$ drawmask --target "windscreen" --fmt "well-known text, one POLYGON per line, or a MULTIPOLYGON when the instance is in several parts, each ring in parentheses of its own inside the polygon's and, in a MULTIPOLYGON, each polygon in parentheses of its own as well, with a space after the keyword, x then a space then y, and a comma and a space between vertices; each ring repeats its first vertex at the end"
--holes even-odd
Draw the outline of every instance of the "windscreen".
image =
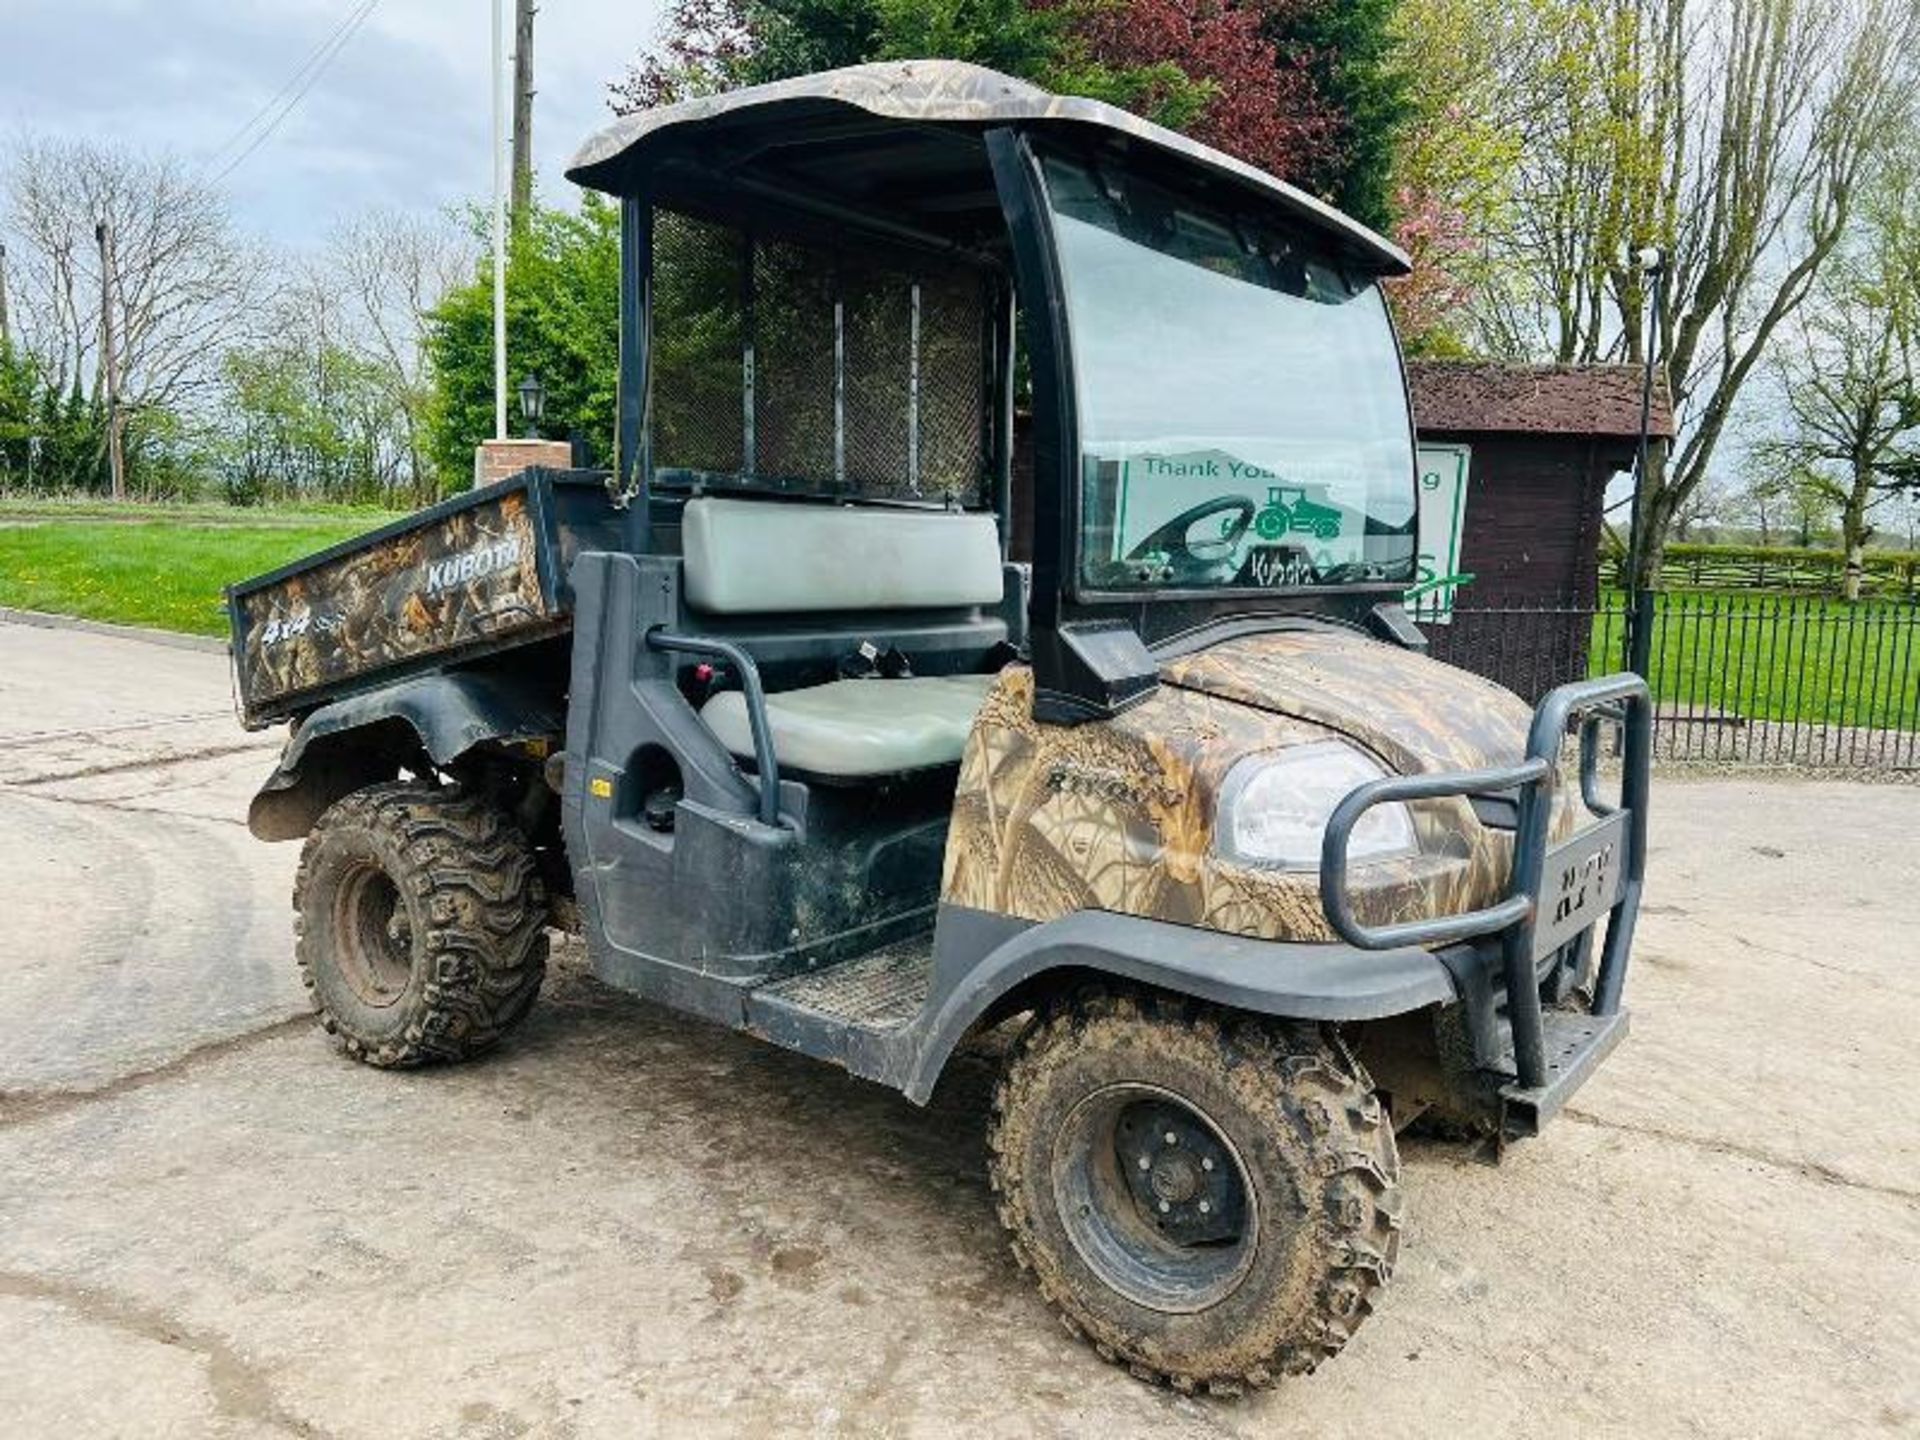
POLYGON ((1346 268, 1300 233, 1228 213, 1142 177, 1055 155, 1042 161, 1068 304, 1081 449, 1080 583, 1091 590, 1278 589, 1412 579, 1415 553, 1416 484, 1411 426, 1399 354, 1381 292, 1373 278, 1346 268))

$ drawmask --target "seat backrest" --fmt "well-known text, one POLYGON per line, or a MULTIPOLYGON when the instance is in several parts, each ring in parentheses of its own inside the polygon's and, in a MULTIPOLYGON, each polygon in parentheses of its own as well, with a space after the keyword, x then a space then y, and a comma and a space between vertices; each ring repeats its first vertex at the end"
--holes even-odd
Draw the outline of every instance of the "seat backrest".
POLYGON ((1003 575, 996 524, 992 515, 701 497, 690 500, 684 508, 681 533, 686 601, 692 608, 718 615, 881 610, 917 610, 999 605, 1003 595, 1003 575))

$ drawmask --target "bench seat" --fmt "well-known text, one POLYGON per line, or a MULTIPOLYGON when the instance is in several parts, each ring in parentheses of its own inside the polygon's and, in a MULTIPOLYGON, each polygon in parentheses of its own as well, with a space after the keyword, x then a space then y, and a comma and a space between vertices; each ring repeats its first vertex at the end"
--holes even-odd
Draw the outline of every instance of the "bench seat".
MULTIPOLYGON (((974 718, 997 677, 989 674, 938 677, 847 679, 767 695, 767 709, 775 756, 781 768, 833 779, 863 779, 958 763, 974 718)), ((736 758, 753 759, 754 747, 745 696, 732 689, 712 696, 699 713, 711 732, 736 758)))

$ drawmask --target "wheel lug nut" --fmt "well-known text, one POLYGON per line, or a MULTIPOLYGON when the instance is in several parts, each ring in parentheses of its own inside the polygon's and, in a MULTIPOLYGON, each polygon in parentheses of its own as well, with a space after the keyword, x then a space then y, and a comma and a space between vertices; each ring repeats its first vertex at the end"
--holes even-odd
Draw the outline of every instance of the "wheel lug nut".
POLYGON ((1167 1200, 1163 1199, 1158 1202, 1158 1208, 1162 1214, 1170 1212, 1171 1206, 1167 1200))
POLYGON ((1203 1170, 1210 1172, 1214 1169, 1214 1161, 1209 1157, 1203 1157, 1201 1163, 1203 1170))
POLYGON ((1175 1132, 1169 1131, 1164 1134, 1165 1145, 1174 1146, 1178 1144, 1178 1138, 1175 1132))
POLYGON ((1203 1199, 1198 1202, 1198 1209, 1201 1214, 1208 1214, 1211 1210, 1211 1206, 1208 1200, 1203 1199))
POLYGON ((1145 1155, 1138 1156, 1138 1166, 1141 1171, 1148 1171, 1151 1167, 1151 1161, 1149 1156, 1145 1155))

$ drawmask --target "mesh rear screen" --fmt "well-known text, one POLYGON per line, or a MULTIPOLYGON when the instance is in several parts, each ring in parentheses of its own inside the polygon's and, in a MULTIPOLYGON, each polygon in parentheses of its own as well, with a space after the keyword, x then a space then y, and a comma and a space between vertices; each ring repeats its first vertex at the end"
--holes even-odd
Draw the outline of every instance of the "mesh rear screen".
POLYGON ((988 279, 975 271, 930 266, 917 272, 846 249, 829 252, 787 241, 745 236, 736 230, 661 209, 653 222, 652 453, 657 478, 669 485, 697 477, 789 490, 896 498, 954 499, 975 507, 987 504, 988 408, 986 387, 988 279))
POLYGON ((809 251, 781 242, 761 241, 753 245, 755 377, 755 477, 776 483, 828 487, 834 480, 835 385, 833 276, 809 251))
POLYGON ((664 210, 657 215, 654 232, 652 439, 656 464, 697 471, 733 473, 744 469, 744 247, 739 232, 664 210))
POLYGON ((859 492, 889 496, 913 493, 909 447, 909 385, 912 374, 912 283, 909 277, 871 269, 845 271, 840 279, 844 316, 845 476, 850 485, 859 492))
POLYGON ((983 484, 987 462, 987 408, 982 400, 986 384, 986 296, 978 280, 955 274, 922 283, 921 326, 920 478, 922 488, 934 494, 983 484))

